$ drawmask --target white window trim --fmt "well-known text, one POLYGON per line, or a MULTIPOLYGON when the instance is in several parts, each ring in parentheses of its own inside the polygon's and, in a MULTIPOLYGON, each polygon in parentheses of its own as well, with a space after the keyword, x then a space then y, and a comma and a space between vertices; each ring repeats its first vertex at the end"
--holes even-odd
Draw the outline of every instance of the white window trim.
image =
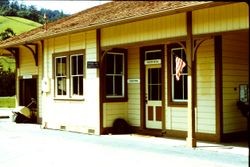
POLYGON ((85 75, 85 71, 86 69, 84 65, 86 63, 84 62, 85 58, 83 53, 78 53, 80 54, 74 54, 66 55, 56 56, 53 58, 54 64, 54 72, 53 72, 55 77, 54 78, 54 99, 57 100, 84 100, 84 89, 85 75), (72 95, 72 83, 71 66, 72 66, 71 59, 72 56, 82 55, 83 57, 83 75, 80 76, 83 76, 83 95, 72 95), (59 58, 63 58, 61 57, 66 57, 66 95, 58 95, 57 79, 58 77, 56 75, 56 59, 59 58))
MULTIPOLYGON (((172 51, 175 50, 180 50, 180 49, 184 51, 185 52, 183 48, 179 47, 177 48, 172 48, 171 51, 171 77, 172 91, 171 89, 172 97, 171 95, 172 99, 170 99, 174 102, 186 102, 189 100, 187 99, 174 99, 174 92, 175 94, 174 89, 174 85, 175 87, 174 82, 174 81, 176 77, 175 78, 176 74, 177 73, 173 73, 174 70, 172 69, 176 68, 172 65, 174 65, 173 61, 174 63, 175 59, 173 56, 172 51)), ((182 77, 185 76, 189 75, 187 74, 189 73, 181 73, 182 77)), ((184 87, 184 81, 182 84, 182 87, 184 87)), ((184 93, 183 96, 184 98, 184 93)))
MULTIPOLYGON (((125 77, 125 71, 124 73, 125 69, 125 55, 124 53, 114 52, 107 52, 107 54, 120 55, 122 55, 122 62, 123 60, 122 65, 123 63, 122 73, 120 74, 107 74, 106 72, 105 76, 122 76, 122 95, 106 95, 106 98, 111 98, 109 99, 114 98, 112 99, 119 98, 124 98, 125 96, 125 81, 124 83, 125 77)), ((114 87, 113 90, 114 92, 114 87)))
POLYGON ((69 69, 70 73, 69 75, 70 81, 70 97, 76 99, 80 99, 84 97, 84 69, 85 71, 84 66, 84 55, 82 54, 71 54, 69 60, 70 58, 70 71, 69 69), (72 69, 72 65, 71 58, 74 56, 83 56, 83 74, 79 75, 72 75, 71 71, 72 69), (83 95, 74 95, 73 92, 73 83, 72 85, 73 81, 73 77, 76 76, 78 77, 81 76, 83 77, 83 86, 82 84, 83 88, 83 95))

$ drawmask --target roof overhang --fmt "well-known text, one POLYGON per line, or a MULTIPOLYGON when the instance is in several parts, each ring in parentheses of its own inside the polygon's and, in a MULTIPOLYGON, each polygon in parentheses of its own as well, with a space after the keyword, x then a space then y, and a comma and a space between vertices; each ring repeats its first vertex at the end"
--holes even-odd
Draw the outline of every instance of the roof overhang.
POLYGON ((128 18, 106 22, 103 23, 86 26, 81 27, 81 26, 74 28, 69 28, 59 32, 53 32, 47 31, 40 27, 37 29, 41 29, 38 33, 37 35, 33 35, 29 37, 24 38, 16 40, 14 36, 13 38, 14 39, 1 45, 0 43, 0 48, 16 47, 17 46, 22 45, 33 42, 38 42, 42 40, 50 38, 64 35, 74 33, 93 30, 98 29, 104 28, 126 23, 140 21, 146 19, 148 19, 163 16, 172 15, 185 12, 197 10, 207 8, 224 5, 233 3, 237 3, 235 2, 219 2, 207 1, 197 5, 192 5, 178 8, 170 9, 172 10, 162 11, 156 12, 152 14, 147 14, 136 17, 128 18))

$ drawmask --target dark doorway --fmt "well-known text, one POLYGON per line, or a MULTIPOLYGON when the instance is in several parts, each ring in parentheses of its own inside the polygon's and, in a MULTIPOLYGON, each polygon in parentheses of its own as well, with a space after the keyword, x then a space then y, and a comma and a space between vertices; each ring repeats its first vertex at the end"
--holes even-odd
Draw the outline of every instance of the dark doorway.
POLYGON ((20 88, 19 91, 20 98, 19 99, 19 105, 21 106, 25 106, 31 109, 36 110, 37 108, 37 103, 33 103, 30 105, 29 105, 32 101, 33 100, 37 101, 37 79, 35 78, 31 78, 33 79, 20 79, 19 88, 20 88))

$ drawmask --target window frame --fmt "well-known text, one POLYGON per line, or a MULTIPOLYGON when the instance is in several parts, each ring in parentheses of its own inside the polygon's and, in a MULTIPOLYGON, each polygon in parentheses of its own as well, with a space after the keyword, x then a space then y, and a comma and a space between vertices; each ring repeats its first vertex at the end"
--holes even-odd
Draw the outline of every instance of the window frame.
POLYGON ((70 57, 70 61, 69 66, 70 64, 70 75, 69 79, 70 83, 70 97, 73 98, 82 98, 84 95, 84 68, 85 70, 84 63, 84 55, 81 53, 77 54, 71 54, 70 57), (82 56, 82 74, 72 74, 72 63, 73 65, 72 61, 72 57, 76 57, 77 56, 82 56), (82 77, 82 95, 79 95, 79 90, 80 92, 79 83, 78 86, 78 94, 76 95, 74 95, 73 81, 73 77, 82 77))
POLYGON ((75 51, 52 53, 53 63, 53 70, 54 88, 54 99, 57 100, 84 100, 84 82, 86 75, 85 76, 86 69, 85 54, 85 50, 75 50, 75 51), (82 84, 83 82, 82 89, 82 95, 73 95, 73 90, 72 69, 72 62, 71 58, 74 56, 82 56, 82 66, 83 74, 81 75, 83 79, 82 84), (58 95, 58 91, 57 82, 56 77, 57 79, 56 68, 56 59, 59 58, 63 58, 61 57, 66 57, 66 95, 58 95))
MULTIPOLYGON (((173 68, 176 68, 174 67, 172 62, 176 60, 172 58, 172 49, 184 49, 184 54, 185 52, 185 50, 180 44, 174 43, 167 45, 167 55, 168 73, 168 106, 177 107, 187 107, 188 98, 188 94, 187 97, 187 99, 183 100, 173 99, 174 93, 174 85, 173 87, 175 76, 177 74, 173 74, 173 68)), ((185 73, 186 77, 188 74, 189 73, 185 73)), ((188 85, 186 85, 186 88, 188 88, 188 85)), ((188 90, 186 89, 187 92, 185 93, 188 93, 188 90)), ((183 45, 185 46, 185 43, 183 42, 184 43, 183 45)), ((184 77, 182 76, 181 76, 182 78, 184 77)), ((186 83, 188 84, 187 81, 186 83)))
MULTIPOLYGON (((104 84, 102 85, 104 85, 103 89, 104 93, 103 94, 104 102, 125 102, 128 100, 127 89, 127 50, 122 48, 113 48, 105 53, 104 62, 103 78, 104 84), (106 94, 107 92, 107 66, 108 68, 107 56, 108 54, 112 54, 123 55, 123 64, 122 81, 122 91, 123 95, 121 96, 110 96, 106 94)), ((113 75, 117 76, 118 75, 114 73, 113 75)), ((113 74, 109 74, 110 76, 113 74)), ((116 66, 114 65, 113 65, 114 67, 116 66)))

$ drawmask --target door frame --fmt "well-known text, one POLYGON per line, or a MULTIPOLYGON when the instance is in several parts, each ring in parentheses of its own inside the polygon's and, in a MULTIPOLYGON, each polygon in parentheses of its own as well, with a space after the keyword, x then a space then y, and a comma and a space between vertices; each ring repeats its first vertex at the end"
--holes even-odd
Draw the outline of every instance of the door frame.
POLYGON ((162 134, 165 133, 166 129, 166 124, 165 111, 166 113, 165 106, 166 106, 165 101, 166 101, 165 98, 165 64, 166 50, 165 45, 161 44, 163 45, 155 45, 140 47, 140 92, 141 90, 140 99, 140 109, 141 107, 140 114, 140 129, 145 130, 147 130, 146 125, 146 117, 145 92, 146 91, 145 86, 145 72, 146 68, 144 64, 145 56, 144 56, 146 51, 155 50, 162 50, 163 54, 162 55, 161 62, 162 62, 161 66, 162 70, 162 111, 162 129, 152 129, 156 131, 157 131, 161 130, 162 134))

